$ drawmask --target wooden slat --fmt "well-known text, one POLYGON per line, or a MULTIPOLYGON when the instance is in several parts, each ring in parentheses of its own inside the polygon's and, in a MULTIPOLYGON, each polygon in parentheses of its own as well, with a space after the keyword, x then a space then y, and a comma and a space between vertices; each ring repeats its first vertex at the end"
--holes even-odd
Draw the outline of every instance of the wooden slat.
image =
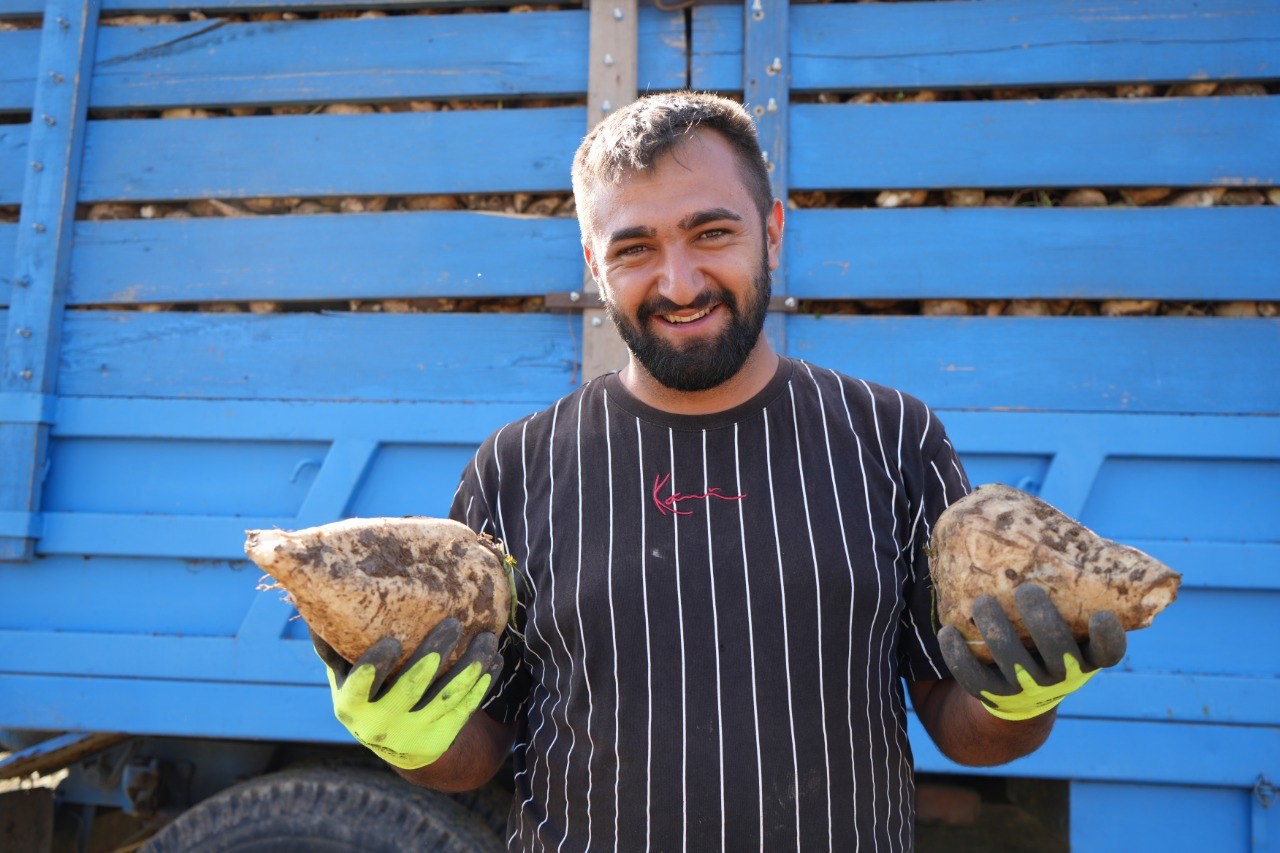
MULTIPOLYGON (((0 641, 11 652, 7 672, 37 676, 112 677, 310 685, 325 681, 308 641, 264 639, 255 643, 251 654, 246 654, 245 636, 185 636, 67 631, 0 630, 0 641)), ((1109 671, 1091 682, 1088 689, 1075 694, 1061 710, 1061 716, 1244 725, 1274 724, 1280 703, 1280 684, 1275 679, 1263 678, 1118 671, 1109 671)), ((254 602, 278 602, 279 591, 259 592, 254 602)))
POLYGON ((40 32, 37 28, 10 32, 0 32, 0 57, 4 57, 4 62, 0 69, 0 113, 30 111, 34 96, 34 80, 39 56, 40 32))
MULTIPOLYGON (((1051 0, 985 0, 981 2, 865 4, 795 4, 790 11, 794 91, 816 91, 1057 85, 1086 85, 1214 79, 1262 79, 1276 76, 1280 51, 1280 9, 1265 0, 1167 0, 1156 6, 1137 0, 1067 4, 1051 0)), ((742 89, 742 19, 738 6, 696 6, 693 11, 692 86, 734 92, 742 89)))
MULTIPOLYGON (((582 96, 587 90, 587 70, 581 60, 587 49, 587 12, 575 10, 526 14, 488 14, 244 23, 211 20, 147 26, 105 27, 101 31, 90 103, 95 108, 136 108, 421 100, 434 98, 582 96)), ((683 16, 646 9, 639 16, 639 72, 652 90, 681 88, 686 78, 683 16)), ((0 79, 0 109, 30 109, 35 67, 28 33, 0 33, 0 56, 10 44, 15 52, 11 73, 0 79)))
MULTIPOLYGON (((157 735, 185 735, 350 743, 350 738, 333 717, 326 686, 253 685, 240 683, 0 675, 0 727, 39 727, 54 717, 70 730, 106 730, 157 735)), ((1074 719, 1060 719, 1048 743, 1033 755, 1006 766, 984 769, 960 768, 941 758, 913 716, 908 727, 919 770, 929 772, 958 772, 1062 778, 1127 779, 1152 782, 1252 786, 1259 772, 1280 751, 1280 731, 1273 728, 1074 719)))
POLYGON ((0 205, 16 205, 20 203, 25 172, 23 167, 29 162, 26 158, 30 126, 26 123, 18 124, 0 124, 0 205))
POLYGON ((410 194, 568 190, 572 153, 582 135, 585 111, 580 107, 363 115, 268 116, 206 120, 112 120, 89 122, 80 201, 171 199, 215 197, 369 194, 410 194), (520 146, 496 145, 495 140, 521 139, 520 146))
MULTIPOLYGON (((33 109, 18 230, 10 267, 12 285, 0 349, 4 371, 0 378, 0 394, 48 399, 56 393, 66 291, 69 278, 72 233, 85 134, 90 73, 96 40, 99 0, 50 0, 42 29, 33 109)), ((6 475, 0 479, 0 512, 18 516, 40 510, 49 425, 41 420, 0 423, 0 458, 8 459, 6 475)), ((0 536, 0 560, 28 560, 33 554, 32 536, 0 536)))
MULTIPOLYGON (((1108 209, 804 209, 789 212, 784 255, 795 295, 804 299, 1050 298, 1095 299, 1152 298, 1171 300, 1280 299, 1280 244, 1270 236, 1280 232, 1280 208, 1259 207, 1108 209)), ((69 304, 492 295, 539 295, 572 289, 581 266, 575 221, 460 212, 77 223, 69 304)), ((17 224, 0 224, 0 271, 10 265, 17 224)), ((0 306, 8 303, 7 277, 0 274, 0 306)))
MULTIPOLYGON (((115 14, 132 12, 154 14, 169 12, 178 13, 193 11, 240 13, 263 11, 290 11, 388 9, 399 9, 475 7, 508 7, 516 4, 509 0, 105 0, 102 11, 115 14)), ((0 19, 39 16, 44 7, 40 0, 0 0, 0 19)), ((549 5, 557 0, 527 0, 529 5, 538 6, 549 5)))
POLYGON ((993 768, 961 767, 942 757, 913 714, 907 726, 918 772, 935 772, 1078 779, 1119 779, 1164 784, 1189 784, 1252 787, 1262 769, 1275 766, 1280 754, 1280 728, 1173 723, 1155 724, 1144 721, 1118 721, 1060 718, 1046 744, 1030 756, 993 768))
POLYGON ((1172 413, 1280 413, 1280 383, 1273 382, 1273 366, 1280 357, 1280 321, 1201 318, 1047 318, 825 317, 800 316, 788 318, 791 354, 915 394, 939 408, 1011 409, 1172 413))
POLYGON ((972 187, 1220 185, 1270 185, 1280 181, 1280 96, 1256 97, 960 102, 853 105, 792 105, 792 188, 797 189, 851 189, 972 187))
MULTIPOLYGON (((254 299, 285 300, 328 300, 457 296, 537 296, 576 289, 582 266, 576 221, 466 212, 427 212, 354 215, 281 216, 252 218, 101 222, 80 222, 77 228, 70 304, 212 301, 254 299)), ((3 262, 3 233, 0 229, 0 258, 3 262)))
POLYGON ((123 396, 325 400, 416 400, 544 403, 569 392, 577 360, 568 315, 406 315, 350 314, 222 315, 96 312, 71 312, 67 317, 60 393, 70 396, 123 396))
POLYGON ((1136 298, 1183 299, 1280 299, 1280 210, 1261 206, 1208 209, 1164 208, 1053 209, 1034 207, 979 209, 920 208, 908 209, 795 210, 789 213, 784 261, 788 264, 791 294, 808 299, 965 297, 982 299, 1059 298, 1090 299, 1136 298))

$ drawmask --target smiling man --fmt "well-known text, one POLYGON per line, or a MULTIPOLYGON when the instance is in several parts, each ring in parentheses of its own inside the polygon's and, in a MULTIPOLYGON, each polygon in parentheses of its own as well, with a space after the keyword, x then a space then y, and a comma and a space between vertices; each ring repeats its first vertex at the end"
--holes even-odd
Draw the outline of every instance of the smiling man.
POLYGON ((994 765, 1031 752, 1049 735, 1058 701, 1124 653, 1124 632, 1104 619, 1082 651, 1045 597, 1025 596, 1018 603, 1044 655, 1035 658, 1017 643, 999 606, 975 613, 999 666, 982 668, 954 632, 935 636, 926 546, 934 519, 970 487, 937 415, 907 394, 775 353, 762 331, 784 229, 784 206, 772 197, 752 120, 739 104, 710 95, 675 93, 646 97, 612 115, 583 140, 572 169, 585 259, 630 352, 629 364, 490 436, 464 471, 451 515, 503 541, 520 566, 518 621, 497 654, 492 635, 482 635, 447 674, 436 671, 458 636, 450 626, 432 633, 418 653, 415 676, 376 690, 390 653, 334 673, 335 698, 353 731, 414 782, 448 791, 474 787, 493 777, 512 749, 516 791, 506 839, 511 849, 899 850, 913 847, 914 797, 904 686, 925 729, 945 754, 966 765, 994 765))

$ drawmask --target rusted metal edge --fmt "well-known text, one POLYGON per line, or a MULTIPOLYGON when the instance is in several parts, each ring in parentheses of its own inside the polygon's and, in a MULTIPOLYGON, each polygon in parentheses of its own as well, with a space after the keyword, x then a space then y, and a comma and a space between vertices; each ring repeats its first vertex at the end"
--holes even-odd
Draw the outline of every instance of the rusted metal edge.
POLYGON ((87 733, 68 733, 54 737, 41 743, 15 753, 0 761, 0 780, 22 777, 35 773, 47 773, 61 769, 86 757, 129 739, 131 735, 120 733, 91 732, 87 733))

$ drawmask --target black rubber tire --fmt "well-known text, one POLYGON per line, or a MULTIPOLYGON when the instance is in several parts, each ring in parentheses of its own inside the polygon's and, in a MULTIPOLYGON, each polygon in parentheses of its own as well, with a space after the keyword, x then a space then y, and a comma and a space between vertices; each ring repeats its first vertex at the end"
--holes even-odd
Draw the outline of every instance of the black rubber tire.
POLYGON ((145 853, 380 853, 429 850, 435 853, 490 853, 504 849, 502 842, 475 817, 448 796, 416 787, 388 772, 349 768, 308 767, 283 771, 251 779, 227 789, 187 810, 152 838, 144 849, 145 853))

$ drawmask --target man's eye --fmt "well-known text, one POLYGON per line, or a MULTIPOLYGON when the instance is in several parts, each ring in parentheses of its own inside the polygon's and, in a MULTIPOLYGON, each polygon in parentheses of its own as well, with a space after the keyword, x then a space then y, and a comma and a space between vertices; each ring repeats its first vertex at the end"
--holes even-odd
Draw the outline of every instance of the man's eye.
POLYGON ((621 257, 626 256, 634 256, 639 254, 646 248, 642 245, 631 245, 618 250, 617 256, 621 257))
POLYGON ((725 236, 730 233, 727 229, 715 228, 702 232, 701 237, 708 239, 713 239, 725 236))

